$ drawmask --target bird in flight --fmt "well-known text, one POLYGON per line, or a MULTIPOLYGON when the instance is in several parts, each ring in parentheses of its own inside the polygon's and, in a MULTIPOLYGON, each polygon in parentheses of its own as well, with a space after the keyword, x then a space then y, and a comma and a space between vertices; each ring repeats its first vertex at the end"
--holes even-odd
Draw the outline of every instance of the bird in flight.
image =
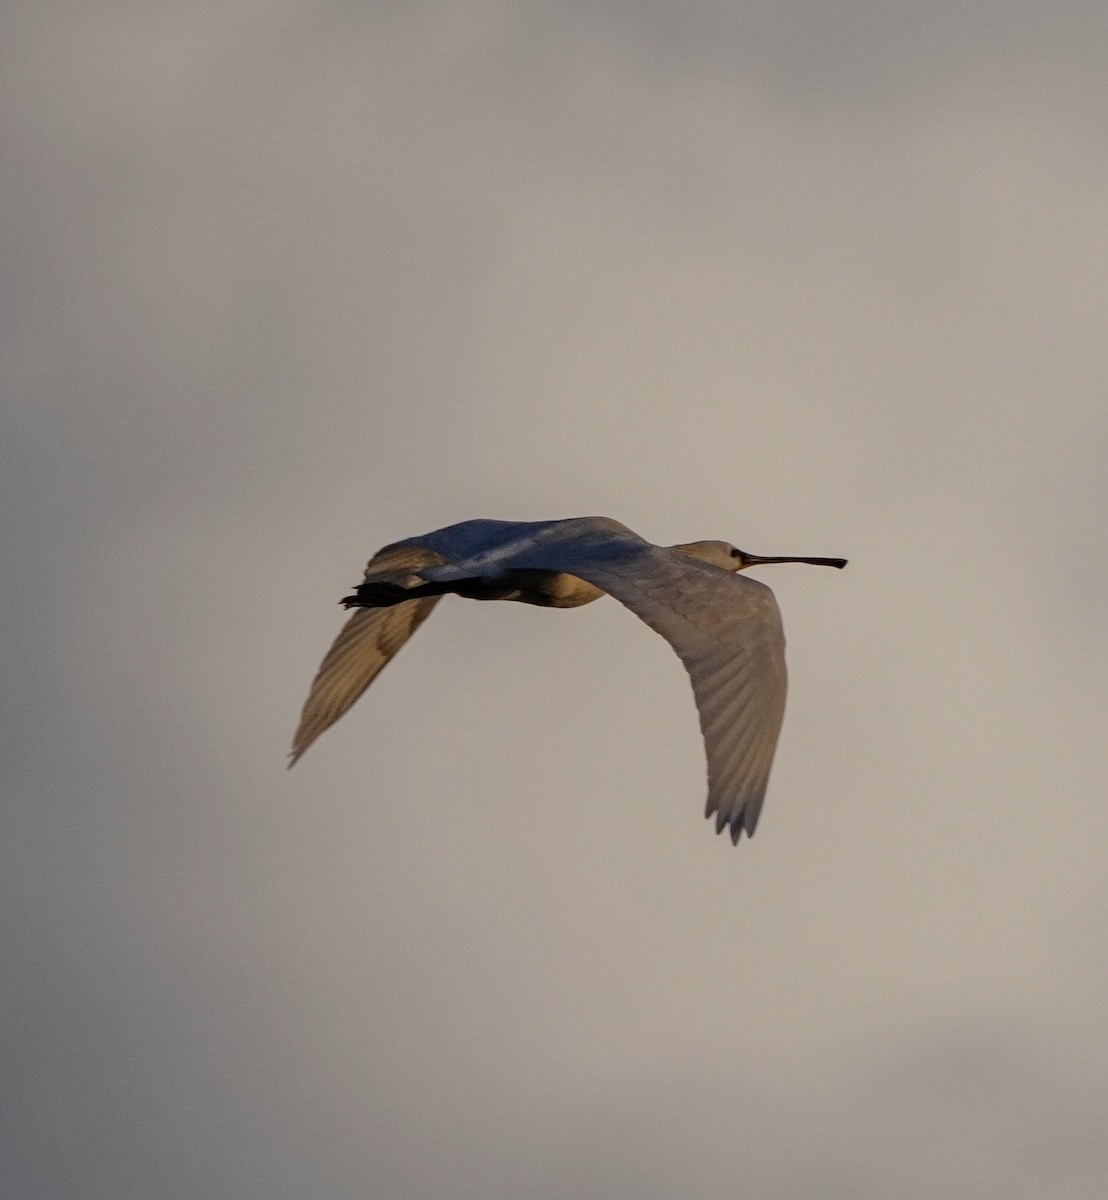
POLYGON ((784 714, 786 683, 783 633, 778 606, 769 587, 737 573, 764 564, 795 562, 843 568, 842 558, 757 556, 720 541, 701 541, 665 547, 652 544, 613 518, 586 517, 536 522, 473 519, 384 546, 368 563, 363 581, 339 603, 354 611, 327 653, 313 681, 292 744, 289 767, 351 707, 447 593, 478 600, 506 600, 556 608, 574 608, 610 594, 669 642, 685 665, 691 679, 706 750, 708 779, 707 818, 715 817, 716 833, 728 829, 733 843, 755 831, 784 714))

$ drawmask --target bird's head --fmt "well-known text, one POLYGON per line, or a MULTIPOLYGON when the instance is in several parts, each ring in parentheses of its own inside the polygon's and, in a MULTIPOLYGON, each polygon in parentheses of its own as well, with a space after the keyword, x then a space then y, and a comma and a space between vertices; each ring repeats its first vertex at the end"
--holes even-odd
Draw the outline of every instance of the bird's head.
POLYGON ((739 572, 749 567, 767 564, 795 562, 843 568, 848 560, 837 558, 782 556, 762 556, 751 554, 723 541, 698 541, 693 543, 679 544, 672 547, 696 559, 732 572, 739 572))
POLYGON ((676 545, 672 547, 691 557, 723 569, 734 572, 741 571, 746 564, 744 553, 725 541, 706 540, 676 545))

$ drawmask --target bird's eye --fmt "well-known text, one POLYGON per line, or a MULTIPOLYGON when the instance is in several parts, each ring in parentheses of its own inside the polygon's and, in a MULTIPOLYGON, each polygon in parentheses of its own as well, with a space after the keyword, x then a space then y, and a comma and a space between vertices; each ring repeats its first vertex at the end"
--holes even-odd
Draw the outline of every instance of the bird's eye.
POLYGON ((736 548, 731 548, 730 554, 732 558, 739 558, 742 556, 742 552, 736 548))

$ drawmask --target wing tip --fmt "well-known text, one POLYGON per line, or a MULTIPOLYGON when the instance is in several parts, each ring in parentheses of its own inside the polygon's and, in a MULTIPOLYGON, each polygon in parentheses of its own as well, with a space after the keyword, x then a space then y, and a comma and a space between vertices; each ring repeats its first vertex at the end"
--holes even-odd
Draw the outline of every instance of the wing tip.
POLYGON ((318 736, 318 732, 306 737, 300 729, 298 729, 287 755, 288 761, 286 765, 286 770, 291 770, 300 760, 312 745, 318 736))
POLYGON ((715 816, 715 831, 717 835, 727 832, 734 846, 738 845, 744 832, 749 840, 754 836, 761 808, 760 800, 745 799, 732 806, 709 798, 704 817, 710 821, 715 816))

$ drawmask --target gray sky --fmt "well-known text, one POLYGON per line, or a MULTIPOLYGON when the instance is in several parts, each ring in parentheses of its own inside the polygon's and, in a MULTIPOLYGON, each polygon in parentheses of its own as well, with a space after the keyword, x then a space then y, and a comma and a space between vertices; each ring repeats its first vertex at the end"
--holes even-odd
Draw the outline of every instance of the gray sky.
POLYGON ((1108 1078, 1104 743, 1108 168, 1103 6, 970 2, 959 7, 694 1, 681 4, 9 3, 0 30, 4 163, 0 484, 3 756, 0 1192, 6 1200, 604 1199, 1103 1200, 1108 1182, 1108 1078), (359 706, 289 774, 283 757, 310 678, 342 618, 335 604, 379 544, 470 516, 533 518, 609 513, 657 542, 722 537, 759 553, 845 554, 848 571, 768 570, 790 635, 791 705, 758 838, 736 850, 702 821, 703 757, 688 683, 667 646, 611 601, 570 613, 447 602, 359 706))

